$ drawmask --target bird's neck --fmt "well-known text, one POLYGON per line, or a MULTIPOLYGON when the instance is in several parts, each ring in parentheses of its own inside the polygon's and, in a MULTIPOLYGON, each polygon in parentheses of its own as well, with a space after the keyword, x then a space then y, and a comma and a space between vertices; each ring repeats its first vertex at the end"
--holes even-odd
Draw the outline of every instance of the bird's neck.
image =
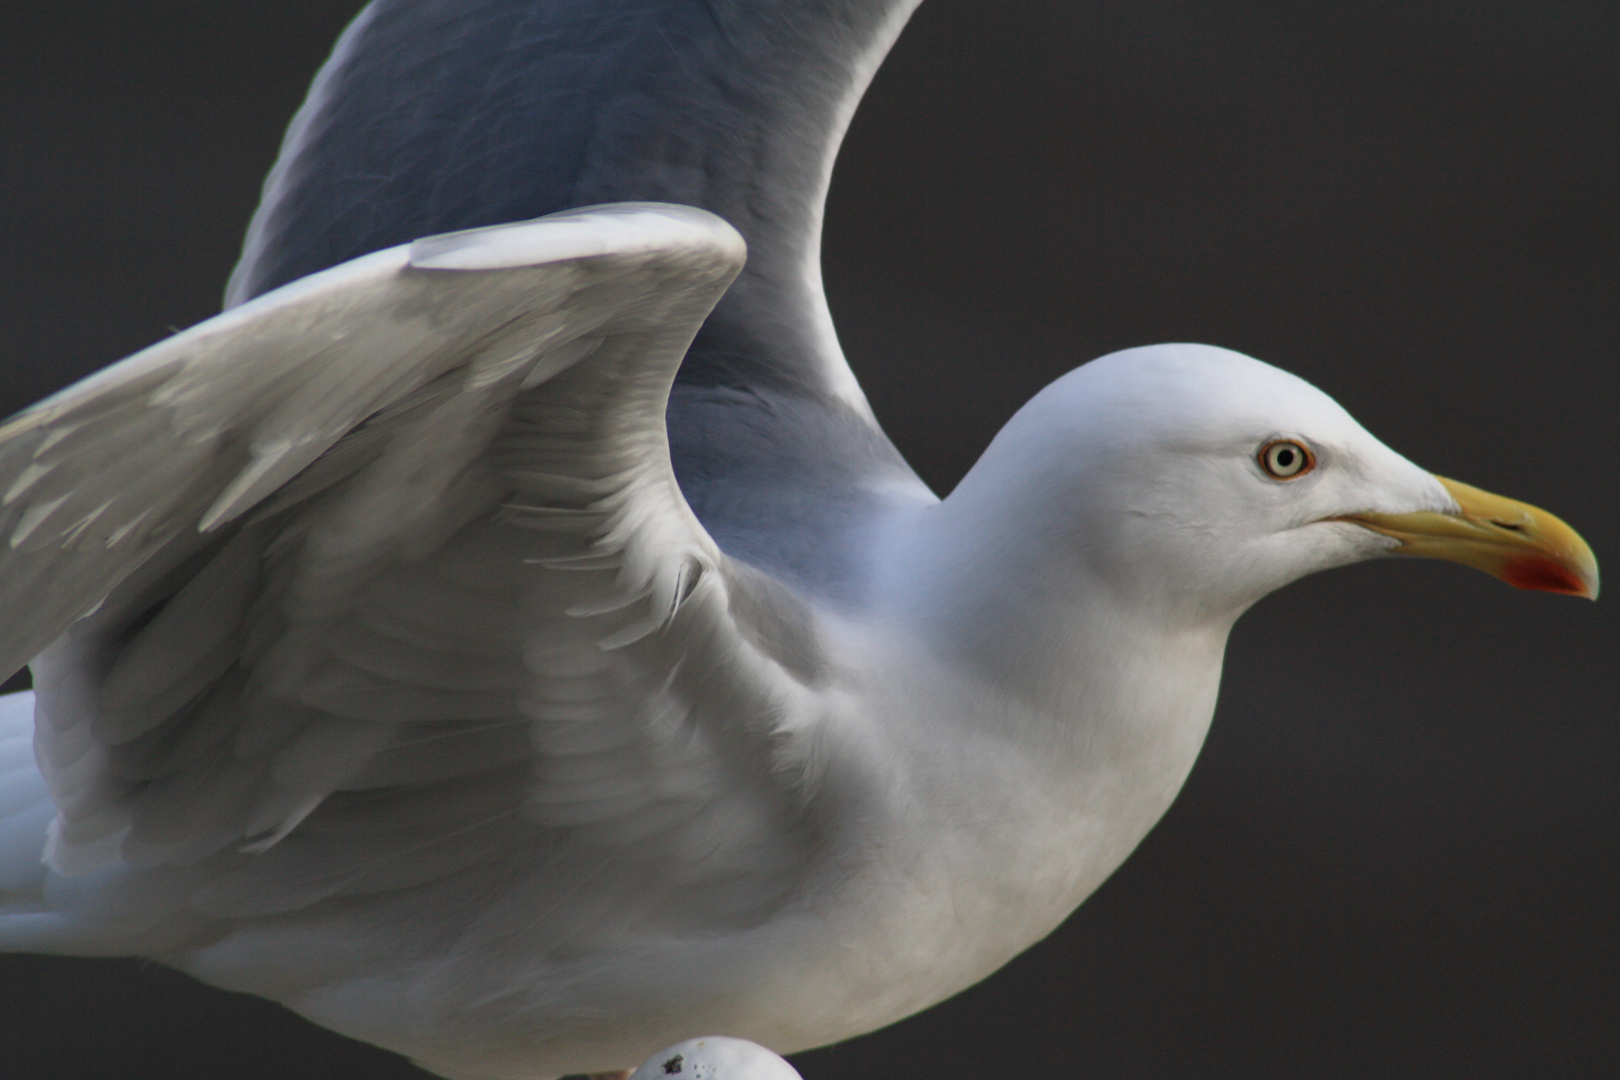
POLYGON ((955 939, 955 918, 977 929, 977 951, 962 957, 960 970, 976 978, 1050 931, 1121 863, 1170 806, 1196 760, 1212 717, 1229 624, 1185 625, 1145 612, 1065 559, 1047 532, 991 495, 989 506, 957 498, 961 489, 945 503, 896 515, 878 572, 885 640, 905 643, 879 653, 915 665, 917 677, 906 680, 906 698, 892 703, 893 759, 910 763, 899 801, 915 818, 952 837, 921 857, 953 900, 943 939, 955 939))
POLYGON ((1101 745, 1113 747, 1116 762, 1136 761, 1150 771, 1165 770, 1161 781, 1177 788, 1201 745, 1214 705, 1231 618, 1188 619, 1178 610, 1136 598, 1066 551, 1037 508, 1017 505, 1006 489, 991 484, 976 492, 960 488, 946 502, 914 512, 894 529, 886 549, 885 604, 945 666, 965 673, 991 696, 1007 705, 986 722, 1008 724, 1008 734, 1044 753, 1077 760, 1093 757, 1101 745))

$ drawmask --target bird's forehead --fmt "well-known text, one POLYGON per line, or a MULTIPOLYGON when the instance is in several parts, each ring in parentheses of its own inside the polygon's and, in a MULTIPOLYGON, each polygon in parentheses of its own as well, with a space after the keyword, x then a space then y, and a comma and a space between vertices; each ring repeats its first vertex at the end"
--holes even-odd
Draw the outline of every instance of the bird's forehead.
POLYGON ((1135 437, 1182 447, 1217 447, 1274 435, 1294 435, 1337 443, 1368 438, 1362 428, 1336 401, 1304 380, 1243 354, 1203 345, 1166 345, 1127 350, 1105 356, 1077 370, 1076 393, 1088 401, 1089 411, 1135 437))

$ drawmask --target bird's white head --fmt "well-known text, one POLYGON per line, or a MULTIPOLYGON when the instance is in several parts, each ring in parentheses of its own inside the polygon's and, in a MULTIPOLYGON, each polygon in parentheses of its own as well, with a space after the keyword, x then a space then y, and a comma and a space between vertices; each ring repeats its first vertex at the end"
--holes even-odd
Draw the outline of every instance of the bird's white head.
MULTIPOLYGON (((1177 621, 1228 622, 1262 596, 1306 574, 1391 552, 1437 556, 1484 569, 1518 586, 1595 596, 1598 572, 1590 550, 1565 523, 1543 511, 1434 476, 1382 444, 1327 395, 1293 375, 1241 354, 1203 345, 1177 344, 1132 349, 1108 355, 1072 371, 1043 390, 1011 420, 948 501, 1000 503, 999 516, 1017 523, 1001 543, 1030 538, 1069 554, 1043 560, 1053 578, 1074 577, 1094 599, 1111 592, 1134 609, 1177 621)), ((1048 580, 1043 587, 1062 594, 1065 581, 1048 580)))

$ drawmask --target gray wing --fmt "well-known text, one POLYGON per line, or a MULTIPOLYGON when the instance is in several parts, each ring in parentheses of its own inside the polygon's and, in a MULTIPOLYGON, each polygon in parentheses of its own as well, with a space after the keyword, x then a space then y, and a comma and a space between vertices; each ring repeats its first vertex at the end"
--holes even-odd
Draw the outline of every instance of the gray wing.
MULTIPOLYGON (((770 904, 785 891, 805 851, 800 746, 818 718, 816 620, 804 606, 764 576, 728 563, 686 507, 670 470, 662 419, 669 384, 689 337, 743 261, 741 238, 712 215, 686 208, 628 204, 416 242, 302 280, 165 341, 20 415, 0 430, 1 656, 7 672, 36 651, 37 750, 59 812, 48 855, 58 872, 187 867, 187 916, 245 917, 427 887, 514 855, 536 875, 523 903, 564 884, 614 861, 667 916, 685 890, 702 890, 713 919, 770 904)), ((556 920, 588 917, 558 902, 556 920)))
POLYGON ((422 235, 529 218, 579 205, 624 200, 655 200, 703 207, 731 222, 749 244, 749 264, 699 336, 682 380, 791 387, 829 395, 870 417, 864 398, 839 350, 820 280, 820 230, 833 161, 852 114, 878 66, 920 0, 549 0, 373 0, 346 31, 289 130, 228 291, 233 303, 345 260, 422 235))
POLYGON ((858 100, 919 0, 374 0, 346 32, 289 129, 228 292, 232 303, 347 259, 427 234, 534 217, 579 205, 621 200, 658 200, 704 207, 734 225, 749 243, 749 264, 700 330, 680 370, 668 414, 676 476, 698 516, 726 551, 834 601, 857 571, 859 527, 892 500, 933 498, 879 428, 837 342, 821 281, 819 235, 835 155, 858 100), (791 529, 758 527, 786 518, 791 529))

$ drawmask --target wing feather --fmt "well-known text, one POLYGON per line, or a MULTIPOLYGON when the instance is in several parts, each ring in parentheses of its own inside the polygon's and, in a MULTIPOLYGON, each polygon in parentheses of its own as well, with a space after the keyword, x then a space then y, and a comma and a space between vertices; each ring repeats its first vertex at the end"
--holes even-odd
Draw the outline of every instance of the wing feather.
POLYGON ((815 721, 815 614, 789 590, 727 560, 695 519, 673 479, 663 421, 670 385, 686 345, 742 261, 740 240, 718 219, 691 209, 627 204, 416 242, 299 281, 145 351, 0 427, 1 603, 26 615, 0 629, 0 667, 37 655, 39 758, 59 810, 49 857, 59 872, 183 865, 189 912, 241 919, 415 888, 512 859, 558 935, 599 923, 535 867, 638 887, 656 872, 662 896, 695 889, 680 909, 727 917, 779 902, 808 857, 808 824, 783 741, 815 721), (725 902, 706 908, 696 897, 723 884, 725 902))

